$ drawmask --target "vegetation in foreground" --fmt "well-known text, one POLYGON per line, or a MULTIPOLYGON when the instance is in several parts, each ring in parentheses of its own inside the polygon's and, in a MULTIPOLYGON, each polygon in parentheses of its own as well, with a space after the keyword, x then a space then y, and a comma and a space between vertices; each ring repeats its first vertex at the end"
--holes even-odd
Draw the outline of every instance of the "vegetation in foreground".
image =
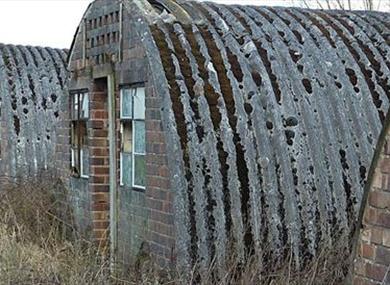
MULTIPOLYGON (((74 225, 70 209, 68 205, 66 191, 59 183, 42 183, 35 181, 26 181, 19 183, 1 183, 0 190, 0 285, 33 284, 78 284, 154 284, 179 284, 198 283, 206 285, 211 284, 247 284, 288 285, 321 285, 342 284, 350 266, 350 258, 344 247, 338 247, 331 250, 324 250, 318 259, 309 263, 302 272, 296 273, 288 259, 279 269, 265 270, 259 264, 255 258, 245 266, 237 266, 237 262, 231 262, 231 269, 219 281, 215 281, 215 275, 211 267, 209 280, 197 281, 195 271, 185 275, 190 280, 185 282, 176 269, 172 272, 162 271, 152 264, 151 258, 144 258, 134 266, 118 277, 110 276, 109 271, 109 262, 103 254, 104 250, 98 248, 92 243, 80 237, 74 225), (240 275, 236 269, 240 267, 240 275)), ((57 181, 52 179, 40 179, 40 181, 57 181)))

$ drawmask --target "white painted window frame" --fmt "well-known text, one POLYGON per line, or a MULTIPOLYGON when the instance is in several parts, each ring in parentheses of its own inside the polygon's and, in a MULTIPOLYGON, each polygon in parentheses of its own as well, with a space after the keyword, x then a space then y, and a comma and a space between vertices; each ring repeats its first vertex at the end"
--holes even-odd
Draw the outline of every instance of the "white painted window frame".
MULTIPOLYGON (((135 105, 133 100, 137 93, 140 88, 144 89, 144 95, 145 93, 145 87, 125 87, 120 89, 120 116, 121 124, 120 129, 121 135, 122 137, 124 132, 123 127, 124 121, 131 121, 132 131, 132 146, 131 157, 132 161, 131 166, 132 166, 131 173, 132 178, 131 187, 134 189, 146 190, 146 185, 139 185, 135 184, 135 155, 141 156, 142 155, 146 158, 146 150, 142 153, 135 153, 135 122, 140 121, 145 122, 145 114, 143 119, 134 119, 134 111, 135 105), (131 116, 129 117, 123 116, 123 91, 128 89, 136 91, 131 94, 132 105, 131 116)), ((120 185, 124 187, 123 178, 123 154, 122 156, 123 151, 121 148, 120 155, 120 185)), ((146 134, 145 136, 145 148, 146 146, 146 134)), ((144 102, 144 113, 146 110, 144 102)), ((144 98, 146 98, 146 94, 144 98)))
MULTIPOLYGON (((76 115, 77 117, 76 119, 72 118, 72 122, 88 121, 90 116, 90 103, 89 92, 87 91, 75 91, 71 93, 72 99, 71 104, 72 102, 72 112, 78 111, 76 115), (85 113, 87 115, 83 116, 82 116, 84 104, 85 96, 87 99, 87 109, 85 113), (77 106, 77 109, 74 107, 77 106)), ((89 168, 87 174, 84 174, 84 155, 83 146, 78 144, 79 158, 80 174, 80 178, 84 178, 88 179, 89 177, 89 168)), ((76 167, 75 162, 75 150, 72 146, 71 149, 71 167, 76 167)))

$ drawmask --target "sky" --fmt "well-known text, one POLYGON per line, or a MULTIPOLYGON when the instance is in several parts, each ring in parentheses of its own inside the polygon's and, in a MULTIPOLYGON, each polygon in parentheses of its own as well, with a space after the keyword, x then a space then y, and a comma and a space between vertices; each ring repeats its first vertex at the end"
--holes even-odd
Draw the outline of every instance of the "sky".
MULTIPOLYGON (((75 31, 83 15, 91 0, 0 0, 0 42, 7 44, 15 44, 39 46, 47 46, 59 48, 69 48, 72 42, 75 31)), ((243 4, 277 6, 301 6, 304 0, 214 0, 214 2, 229 4, 243 4)), ((379 8, 382 10, 389 11, 390 5, 390 0, 375 0, 375 8, 379 8)), ((364 0, 351 0, 355 9, 363 9, 359 3, 364 0)), ((306 0, 310 5, 314 5, 317 0, 306 0)))

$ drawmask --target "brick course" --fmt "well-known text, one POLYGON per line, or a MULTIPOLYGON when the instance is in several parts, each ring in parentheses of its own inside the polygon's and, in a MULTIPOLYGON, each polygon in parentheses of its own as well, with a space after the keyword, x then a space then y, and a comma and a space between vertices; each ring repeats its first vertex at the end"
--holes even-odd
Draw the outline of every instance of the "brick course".
POLYGON ((358 242, 358 248, 354 266, 354 270, 353 285, 369 285, 390 284, 390 275, 389 271, 390 265, 390 195, 388 182, 390 177, 390 134, 388 134, 384 145, 380 152, 380 156, 377 164, 369 193, 367 199, 367 203, 364 210, 363 223, 358 242))
POLYGON ((100 244, 107 243, 109 224, 109 162, 108 139, 108 133, 107 129, 108 123, 107 100, 107 90, 93 90, 90 94, 90 106, 92 106, 90 113, 90 118, 88 122, 88 144, 90 151, 90 167, 89 190, 92 196, 91 203, 93 234, 93 238, 100 244))

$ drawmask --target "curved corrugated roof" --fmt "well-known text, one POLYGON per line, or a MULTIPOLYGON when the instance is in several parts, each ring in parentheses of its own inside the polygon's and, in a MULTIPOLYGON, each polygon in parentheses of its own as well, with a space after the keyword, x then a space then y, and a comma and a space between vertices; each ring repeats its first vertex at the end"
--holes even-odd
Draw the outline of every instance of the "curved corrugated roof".
POLYGON ((1 136, 1 147, 0 176, 14 177, 36 175, 42 170, 46 170, 54 165, 56 140, 57 142, 56 125, 59 121, 61 107, 66 105, 65 95, 68 75, 66 68, 66 61, 67 51, 56 49, 36 47, 7 45, 0 44, 0 84, 1 116, 2 123, 0 132, 1 136))
POLYGON ((176 195, 176 219, 178 226, 178 248, 187 252, 181 257, 208 264, 214 256, 222 264, 231 245, 242 257, 245 252, 270 250, 276 261, 291 249, 295 261, 300 265, 307 258, 317 255, 322 245, 343 242, 348 246, 356 225, 356 221, 367 173, 389 104, 390 89, 389 14, 369 12, 318 11, 289 8, 272 8, 248 6, 231 6, 183 1, 177 1, 182 9, 180 13, 172 12, 173 17, 164 16, 150 25, 154 40, 145 40, 149 59, 153 64, 153 75, 157 91, 169 104, 163 107, 165 114, 165 127, 168 132, 168 151, 175 164, 172 169, 173 185, 176 195), (162 68, 155 65, 161 60, 162 68))

